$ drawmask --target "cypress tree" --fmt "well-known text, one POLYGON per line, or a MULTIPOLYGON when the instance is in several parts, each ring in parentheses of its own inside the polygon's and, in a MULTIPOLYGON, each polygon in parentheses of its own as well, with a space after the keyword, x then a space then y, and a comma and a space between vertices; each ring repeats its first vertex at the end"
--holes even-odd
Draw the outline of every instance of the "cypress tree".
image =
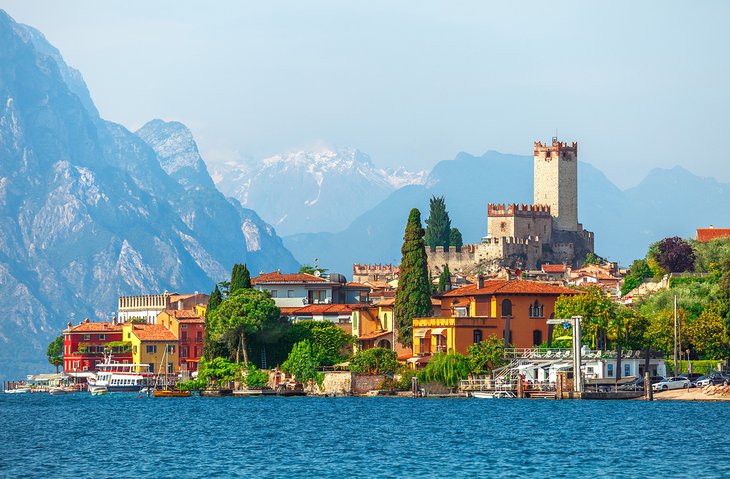
POLYGON ((412 346, 412 319, 418 317, 430 317, 433 311, 431 302, 429 278, 424 241, 424 231, 421 224, 420 211, 415 208, 410 212, 405 230, 399 278, 394 307, 394 315, 398 329, 398 341, 405 346, 412 346))
POLYGON ((438 288, 438 292, 441 293, 445 292, 449 290, 451 285, 450 278, 450 271, 447 263, 446 264, 439 278, 438 288))
POLYGON ((204 337, 203 353, 203 357, 210 360, 216 357, 228 357, 229 353, 227 348, 224 344, 214 341, 211 336, 211 331, 214 331, 216 325, 210 320, 210 314, 223 302, 222 294, 217 284, 211 294, 210 293, 206 311, 206 321, 204 337))
POLYGON ((457 252, 462 250, 463 242, 462 235, 458 228, 451 228, 450 235, 450 246, 455 247, 457 252))
POLYGON ((234 264, 232 271, 231 280, 229 290, 230 295, 239 290, 251 288, 251 282, 250 273, 245 264, 234 264))
POLYGON ((445 199, 443 196, 439 197, 433 196, 430 200, 430 209, 429 218, 426 220, 425 243, 434 251, 436 246, 442 246, 446 249, 448 249, 450 242, 451 222, 447 211, 446 210, 445 199))

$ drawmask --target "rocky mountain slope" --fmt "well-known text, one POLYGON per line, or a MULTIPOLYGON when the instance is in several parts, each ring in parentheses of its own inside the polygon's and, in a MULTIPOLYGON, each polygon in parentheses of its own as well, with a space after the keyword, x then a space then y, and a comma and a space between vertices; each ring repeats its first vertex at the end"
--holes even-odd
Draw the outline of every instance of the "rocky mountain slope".
POLYGON ((268 224, 233 200, 229 201, 215 189, 189 132, 182 125, 151 122, 136 135, 117 124, 101 120, 80 74, 66 65, 58 52, 37 30, 18 24, 0 10, 0 281, 2 285, 0 331, 0 375, 2 379, 51 368, 45 361, 45 346, 70 321, 110 318, 116 307, 117 295, 168 290, 207 291, 227 276, 234 261, 247 262, 251 271, 297 268, 297 263, 268 224))
MULTIPOLYGON (((411 184, 422 184, 428 176, 426 172, 410 172, 404 169, 388 170, 376 168, 369 156, 352 147, 338 150, 323 149, 316 151, 301 151, 272 156, 259 162, 252 161, 219 165, 215 167, 213 176, 219 189, 227 195, 235 197, 243 204, 256 209, 266 221, 271 222, 281 234, 329 231, 334 232, 346 228, 352 219, 375 205, 396 189, 411 184)), ((311 261, 311 257, 302 261, 311 261)))
MULTIPOLYGON (((424 185, 409 186, 398 190, 369 211, 357 217, 348 228, 338 233, 301 234, 286 236, 283 243, 299 258, 318 257, 322 266, 350 275, 353 262, 399 262, 403 231, 409 210, 414 207, 420 208, 424 221, 428 214, 428 198, 432 195, 444 195, 453 225, 461 229, 465 242, 478 242, 486 233, 486 203, 532 202, 533 184, 532 157, 511 155, 490 151, 479 157, 460 152, 454 160, 437 163, 424 185)), ((694 237, 696 227, 730 224, 730 213, 723 207, 730 199, 730 186, 709 178, 701 178, 681 168, 653 170, 637 187, 622 191, 608 180, 603 173, 585 162, 579 164, 579 217, 585 228, 596 233, 596 252, 627 266, 634 258, 643 257, 649 244, 666 236, 694 237)))

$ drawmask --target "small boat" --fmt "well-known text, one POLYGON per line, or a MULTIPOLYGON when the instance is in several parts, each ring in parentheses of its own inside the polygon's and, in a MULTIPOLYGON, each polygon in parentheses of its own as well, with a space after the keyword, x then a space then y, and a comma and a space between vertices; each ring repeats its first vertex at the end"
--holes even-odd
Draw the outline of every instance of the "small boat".
POLYGON ((89 386, 88 390, 93 396, 97 396, 106 394, 110 391, 109 390, 106 386, 96 385, 98 386, 89 386))
POLYGON ((71 393, 73 391, 66 387, 61 386, 57 387, 51 387, 48 392, 52 395, 62 395, 71 393))
POLYGON ((475 391, 470 393, 473 398, 483 399, 508 398, 512 398, 516 397, 513 392, 509 391, 475 391))
POLYGON ((171 390, 167 389, 165 390, 155 390, 153 393, 155 397, 190 397, 191 393, 189 391, 185 391, 171 390))
POLYGON ((23 386, 25 387, 21 387, 10 389, 6 389, 5 388, 4 393, 9 394, 31 393, 31 388, 27 386, 23 386))

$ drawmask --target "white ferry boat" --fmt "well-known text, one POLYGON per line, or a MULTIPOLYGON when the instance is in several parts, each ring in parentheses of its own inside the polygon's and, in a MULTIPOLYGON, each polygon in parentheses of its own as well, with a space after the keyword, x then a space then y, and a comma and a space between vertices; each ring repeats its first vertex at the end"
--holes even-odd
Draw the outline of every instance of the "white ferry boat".
POLYGON ((109 392, 137 392, 148 386, 149 378, 154 376, 149 370, 149 364, 144 364, 107 363, 97 365, 97 371, 86 379, 90 389, 99 390, 103 387, 109 392))

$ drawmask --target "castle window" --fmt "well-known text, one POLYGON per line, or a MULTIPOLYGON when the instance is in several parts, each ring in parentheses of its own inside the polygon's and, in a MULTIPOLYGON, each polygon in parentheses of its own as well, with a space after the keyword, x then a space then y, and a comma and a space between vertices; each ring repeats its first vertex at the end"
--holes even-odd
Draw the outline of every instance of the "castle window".
POLYGON ((512 304, 510 300, 509 299, 505 299, 502 303, 502 317, 512 317, 512 304))
POLYGON ((475 329, 473 332, 473 344, 477 344, 481 342, 483 338, 483 334, 481 329, 475 329))
POLYGON ((505 232, 507 228, 507 225, 504 221, 500 223, 500 230, 503 232, 505 232))

